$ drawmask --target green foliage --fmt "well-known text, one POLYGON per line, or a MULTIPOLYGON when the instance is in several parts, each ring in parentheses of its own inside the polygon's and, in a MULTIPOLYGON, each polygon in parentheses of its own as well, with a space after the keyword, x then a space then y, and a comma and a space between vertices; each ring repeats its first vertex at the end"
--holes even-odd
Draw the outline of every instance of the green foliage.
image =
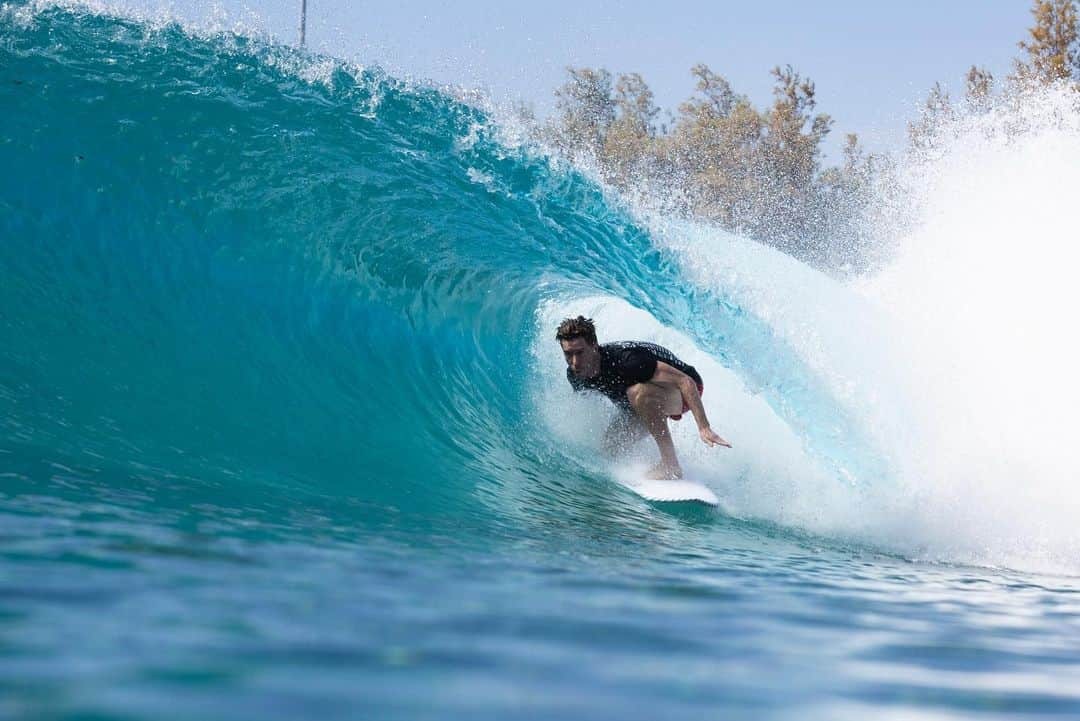
MULTIPOLYGON (((867 229, 879 226, 901 227, 905 221, 896 166, 888 157, 867 155, 854 134, 847 135, 839 166, 823 167, 822 146, 832 128, 832 118, 816 111, 816 88, 790 65, 773 69, 774 87, 771 105, 759 108, 706 65, 700 63, 689 70, 696 83, 694 95, 681 104, 669 124, 659 125, 655 96, 638 73, 613 76, 605 69, 568 68, 568 81, 556 91, 558 114, 541 130, 541 137, 554 149, 570 158, 590 160, 608 184, 661 204, 664 210, 707 221, 773 245, 824 269, 860 269, 872 262, 870 255, 881 250, 870 240, 867 229)), ((1077 0, 1032 0, 1033 25, 1019 45, 1024 54, 1009 80, 1014 86, 1075 80, 1080 89, 1080 40, 1077 23, 1077 0)), ((968 115, 988 112, 996 101, 994 79, 988 70, 972 65, 966 75, 963 99, 954 103, 944 85, 933 85, 917 118, 908 124, 910 147, 914 160, 930 156, 959 113, 968 115)))
POLYGON ((989 110, 993 91, 993 76, 988 70, 972 65, 965 77, 965 105, 969 112, 982 113, 989 110))
POLYGON ((939 137, 943 127, 955 117, 951 99, 948 92, 940 82, 936 82, 930 91, 917 119, 908 123, 909 140, 913 149, 920 152, 931 150, 939 137))
POLYGON ((1045 83, 1080 78, 1080 49, 1077 32, 1077 9, 1075 0, 1035 0, 1031 11, 1036 23, 1028 31, 1029 39, 1018 42, 1018 46, 1027 56, 1016 61, 1016 79, 1045 83))
POLYGON ((840 248, 851 248, 871 177, 871 160, 865 157, 855 137, 850 135, 842 167, 823 169, 820 151, 833 123, 827 114, 816 113, 815 85, 789 66, 774 68, 773 102, 766 108, 757 108, 744 96, 736 93, 726 79, 701 63, 691 69, 697 93, 680 105, 670 127, 657 127, 659 109, 644 79, 637 73, 619 75, 613 85, 611 73, 602 69, 568 68, 568 81, 556 91, 558 114, 546 128, 543 136, 556 149, 569 156, 591 158, 604 180, 621 189, 663 198, 666 207, 762 240, 819 265, 838 265, 850 259, 840 248))
POLYGON ((601 155, 604 159, 608 175, 614 178, 629 177, 650 161, 653 154, 656 135, 655 118, 659 113, 659 109, 655 104, 653 94, 639 74, 634 73, 627 75, 620 75, 617 81, 613 98, 614 110, 613 119, 608 126, 604 139, 601 155))
MULTIPOLYGON (((902 227, 905 215, 895 163, 889 157, 866 155, 854 133, 847 136, 839 166, 823 167, 822 146, 832 128, 832 118, 816 111, 816 88, 790 66, 773 68, 774 87, 771 105, 759 108, 706 65, 700 63, 689 70, 696 83, 694 95, 681 104, 669 124, 657 124, 660 113, 651 90, 639 73, 612 76, 606 69, 568 68, 568 81, 556 91, 558 113, 539 133, 548 145, 567 157, 590 160, 607 184, 660 204, 664 210, 711 222, 772 245, 825 269, 861 269, 873 262, 871 255, 882 250, 867 234, 877 226, 902 227)), ((1033 25, 1019 46, 1025 55, 1017 60, 1011 87, 1075 80, 1080 90, 1080 40, 1076 0, 1032 0, 1033 25)), ((988 70, 973 65, 966 74, 963 99, 954 103, 944 85, 933 85, 917 118, 908 124, 911 155, 915 161, 930 156, 957 116, 986 113, 996 104, 994 79, 988 70)))
MULTIPOLYGON (((1015 60, 1015 73, 1008 78, 1012 91, 1028 89, 1033 85, 1041 85, 1073 80, 1080 81, 1080 39, 1077 22, 1077 0, 1033 0, 1031 11, 1035 23, 1028 30, 1028 39, 1019 42, 1018 47, 1024 52, 1024 56, 1015 60)), ((956 116, 956 109, 946 89, 938 82, 931 89, 917 119, 908 125, 911 148, 917 153, 927 153, 940 140, 942 132, 956 116)), ((988 70, 972 65, 965 76, 965 92, 961 109, 970 115, 988 112, 994 103, 994 78, 988 70)))
POLYGON ((601 154, 607 132, 615 116, 610 72, 603 69, 595 70, 587 68, 578 69, 568 68, 569 81, 556 91, 557 108, 561 115, 557 133, 553 134, 552 138, 559 149, 569 154, 584 152, 597 156, 601 154))

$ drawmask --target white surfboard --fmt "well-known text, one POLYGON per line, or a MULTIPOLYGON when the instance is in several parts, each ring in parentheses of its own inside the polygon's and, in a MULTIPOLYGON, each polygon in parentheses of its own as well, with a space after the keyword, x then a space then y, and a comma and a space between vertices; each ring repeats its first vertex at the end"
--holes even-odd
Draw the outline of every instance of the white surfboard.
POLYGON ((619 483, 645 499, 652 501, 673 502, 680 502, 693 501, 715 506, 719 504, 719 499, 711 489, 700 483, 692 480, 658 480, 642 478, 629 478, 623 477, 618 479, 619 483))

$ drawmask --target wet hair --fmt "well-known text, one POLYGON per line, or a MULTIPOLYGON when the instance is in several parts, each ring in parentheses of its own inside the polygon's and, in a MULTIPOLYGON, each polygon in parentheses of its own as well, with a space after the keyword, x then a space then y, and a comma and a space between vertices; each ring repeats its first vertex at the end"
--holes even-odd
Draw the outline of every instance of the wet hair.
POLYGON ((595 326, 593 320, 580 315, 575 318, 568 318, 562 321, 558 328, 556 335, 556 340, 560 341, 581 338, 591 344, 597 344, 597 340, 595 326))

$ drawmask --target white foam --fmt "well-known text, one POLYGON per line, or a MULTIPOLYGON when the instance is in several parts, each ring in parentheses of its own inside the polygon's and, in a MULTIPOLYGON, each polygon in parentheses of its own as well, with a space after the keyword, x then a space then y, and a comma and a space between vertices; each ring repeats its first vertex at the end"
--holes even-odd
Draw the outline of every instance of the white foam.
POLYGON ((647 478, 645 472, 647 467, 644 463, 618 472, 615 476, 619 483, 646 500, 665 502, 698 502, 713 506, 719 506, 719 499, 709 487, 697 481, 685 479, 677 480, 659 480, 647 478))
POLYGON ((862 286, 863 293, 886 311, 890 330, 901 348, 914 432, 900 437, 896 457, 911 493, 923 499, 930 543, 959 556, 996 564, 1080 568, 1080 447, 1075 438, 1080 391, 1080 350, 1075 331, 1080 301, 1076 272, 1079 255, 1075 210, 1080 184, 1080 116, 1075 93, 1064 89, 1046 89, 1021 97, 985 116, 963 118, 948 130, 935 161, 912 167, 910 181, 922 211, 916 231, 903 240, 894 263, 862 286))
MULTIPOLYGON (((831 534, 861 526, 855 507, 850 515, 820 513, 823 504, 841 510, 853 491, 849 483, 826 471, 804 448, 802 439, 759 394, 751 391, 736 374, 702 351, 685 335, 661 324, 650 314, 614 297, 595 296, 543 303, 537 315, 538 339, 534 352, 538 375, 550 382, 536 384, 534 400, 540 416, 563 446, 600 472, 619 472, 599 452, 599 438, 615 411, 610 401, 597 394, 575 394, 565 380, 565 365, 553 332, 563 318, 583 314, 596 320, 600 342, 631 339, 659 343, 696 368, 704 378, 705 392, 701 398, 713 429, 732 443, 733 449, 709 448, 701 441, 691 416, 669 424, 684 472, 715 490, 726 510, 735 516, 766 518, 831 534)), ((657 450, 652 440, 644 439, 625 462, 657 461, 657 450)))
MULTIPOLYGON (((1080 395, 1080 349, 1075 334, 1080 288, 1075 280, 1078 256, 1075 204, 1080 185, 1080 119, 1075 92, 1045 88, 982 116, 961 118, 942 132, 934 159, 910 163, 906 175, 918 213, 893 262, 875 277, 846 286, 767 249, 717 230, 666 219, 648 218, 658 242, 676 253, 690 282, 721 293, 767 325, 827 387, 838 407, 854 418, 889 466, 889 478, 865 478, 848 491, 821 498, 818 520, 800 524, 817 531, 831 528, 917 557, 1044 570, 1080 571, 1080 446, 1074 438, 1080 395)), ((791 508, 758 503, 750 506, 763 517, 786 522, 791 508)))

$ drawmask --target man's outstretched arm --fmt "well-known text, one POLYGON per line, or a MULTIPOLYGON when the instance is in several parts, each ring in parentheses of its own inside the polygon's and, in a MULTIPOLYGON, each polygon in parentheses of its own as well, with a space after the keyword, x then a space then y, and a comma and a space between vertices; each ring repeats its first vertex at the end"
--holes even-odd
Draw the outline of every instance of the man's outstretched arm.
POLYGON ((731 444, 714 432, 711 428, 705 412, 696 381, 692 377, 676 368, 662 361, 658 361, 656 371, 649 382, 660 385, 677 387, 694 417, 697 424, 702 441, 711 447, 717 445, 730 448, 731 444))

